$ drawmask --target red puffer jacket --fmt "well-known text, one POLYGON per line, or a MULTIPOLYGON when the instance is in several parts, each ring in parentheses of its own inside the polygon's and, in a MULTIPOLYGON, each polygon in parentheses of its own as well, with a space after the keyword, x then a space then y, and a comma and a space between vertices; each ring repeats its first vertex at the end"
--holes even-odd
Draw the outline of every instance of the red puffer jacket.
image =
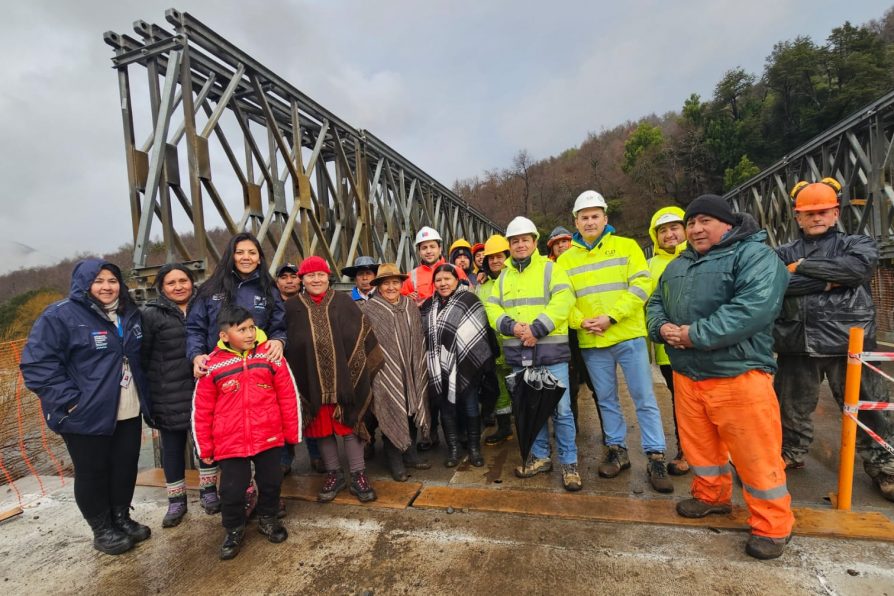
POLYGON ((221 343, 211 354, 207 365, 210 372, 197 383, 193 400, 192 424, 199 457, 221 459, 248 457, 275 447, 282 447, 284 443, 297 444, 301 439, 301 417, 297 390, 293 376, 284 358, 277 365, 266 359, 269 344, 264 342, 251 351, 244 353, 235 352, 221 343))

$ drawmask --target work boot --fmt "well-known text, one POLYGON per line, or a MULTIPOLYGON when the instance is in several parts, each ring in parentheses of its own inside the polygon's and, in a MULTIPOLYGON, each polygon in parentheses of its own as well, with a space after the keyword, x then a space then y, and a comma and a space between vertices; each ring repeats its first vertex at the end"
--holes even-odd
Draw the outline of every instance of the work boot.
POLYGON ((758 559, 766 560, 780 557, 783 553, 785 546, 791 539, 791 535, 783 538, 774 538, 759 536, 752 534, 747 541, 745 549, 746 554, 758 559))
POLYGON ((106 554, 113 555, 119 555, 133 548, 134 544, 133 540, 125 533, 113 525, 110 512, 106 511, 104 513, 94 517, 86 519, 92 530, 94 536, 93 545, 95 549, 106 554))
POLYGON ((575 492, 582 489, 582 483, 576 462, 571 464, 562 464, 562 474, 563 486, 567 492, 575 492))
POLYGON ((456 417, 454 413, 449 413, 445 410, 441 415, 444 428, 445 442, 446 440, 448 454, 444 465, 449 468, 456 467, 459 462, 459 450, 457 432, 456 417))
POLYGON ((667 467, 665 461, 665 457, 663 453, 654 452, 647 454, 649 459, 647 470, 650 483, 657 492, 664 493, 672 493, 674 489, 673 485, 668 475, 667 467))
POLYGON ((511 424, 511 414, 499 414, 496 416, 497 422, 497 427, 496 431, 486 437, 484 443, 488 446, 496 446, 514 437, 511 424))
POLYGON ((169 498, 169 503, 167 511, 163 519, 162 524, 163 529, 178 526, 187 512, 187 497, 183 495, 184 496, 169 498))
POLYGON ((481 451, 481 417, 467 417, 467 427, 468 445, 469 460, 473 467, 483 467, 484 461, 481 451))
POLYGON ((280 543, 286 540, 288 536, 288 532, 277 516, 260 516, 258 522, 258 529, 259 533, 267 537, 268 540, 273 543, 280 543))
POLYGON ((678 451, 674 459, 667 465, 668 473, 673 476, 681 476, 686 474, 690 471, 690 467, 683 454, 682 451, 678 451))
POLYGON ((894 474, 890 474, 880 473, 873 478, 873 482, 877 487, 884 498, 890 501, 894 501, 894 474))
POLYGON ((710 514, 729 514, 733 511, 730 503, 710 503, 694 498, 690 498, 678 502, 676 505, 676 512, 682 517, 694 519, 697 518, 702 518, 710 514))
POLYGON ((515 475, 520 478, 527 478, 532 477, 540 473, 546 473, 552 471, 552 463, 550 458, 537 458, 531 453, 524 464, 515 468, 515 475))
POLYGON ((360 502, 368 502, 376 500, 377 496, 374 490, 370 484, 367 476, 365 470, 362 470, 357 472, 352 472, 351 477, 351 483, 349 489, 350 492, 357 497, 360 502))
POLYGON ((783 460, 785 467, 786 471, 790 470, 801 469, 805 467, 805 461, 798 461, 791 457, 786 454, 783 454, 783 460))
POLYGON ((598 476, 605 478, 614 478, 623 470, 630 468, 630 464, 627 449, 619 445, 609 445, 606 449, 603 461, 598 468, 598 476))
POLYGON ((212 515, 220 512, 221 505, 218 493, 216 487, 211 487, 204 489, 200 489, 200 504, 206 514, 212 515))
POLYGON ((225 539, 220 549, 219 556, 220 560, 227 560, 232 559, 237 556, 244 538, 244 526, 232 529, 227 529, 225 539))
POLYGON ((428 461, 419 457, 412 445, 402 455, 405 466, 413 469, 422 470, 426 470, 431 468, 431 463, 428 461))
POLYGON ((398 482, 407 482, 408 476, 401 451, 386 437, 384 440, 386 454, 389 468, 392 478, 398 482))
POLYGON ((329 502, 335 499, 335 498, 340 491, 345 488, 346 484, 344 477, 339 470, 328 471, 322 487, 316 499, 320 502, 329 502))
POLYGON ((130 516, 130 505, 123 506, 113 506, 111 509, 112 522, 115 527, 130 537, 134 544, 141 542, 147 539, 151 536, 151 529, 147 526, 134 521, 130 516))

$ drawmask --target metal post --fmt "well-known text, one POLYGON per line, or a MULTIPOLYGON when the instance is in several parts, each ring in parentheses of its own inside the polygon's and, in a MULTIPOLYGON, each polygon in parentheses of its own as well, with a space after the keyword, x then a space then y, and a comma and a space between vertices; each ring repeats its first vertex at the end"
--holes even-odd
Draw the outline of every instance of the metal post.
MULTIPOLYGON (((840 458, 838 491, 836 509, 849 511, 851 508, 857 424, 848 415, 842 414, 842 421, 840 458)), ((859 400, 862 364, 857 355, 863 351, 864 329, 859 327, 850 328, 844 402, 846 407, 856 407, 859 400)))

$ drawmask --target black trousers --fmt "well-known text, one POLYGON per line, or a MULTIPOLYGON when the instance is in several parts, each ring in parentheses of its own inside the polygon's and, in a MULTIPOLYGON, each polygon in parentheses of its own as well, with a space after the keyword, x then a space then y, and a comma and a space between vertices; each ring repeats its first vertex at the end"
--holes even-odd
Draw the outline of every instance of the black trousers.
POLYGON ((111 507, 130 506, 133 497, 138 469, 141 435, 141 417, 137 417, 117 422, 113 435, 107 436, 72 434, 62 434, 73 464, 75 473, 74 488, 75 499, 79 509, 85 518, 93 518, 108 512, 111 507))
POLYGON ((250 484, 252 476, 252 462, 254 462, 254 476, 258 489, 258 500, 257 511, 259 516, 275 516, 278 511, 278 504, 283 476, 280 466, 281 447, 274 447, 247 458, 232 458, 217 460, 220 467, 220 481, 219 492, 223 526, 228 529, 234 529, 245 525, 245 493, 250 484))
POLYGON ((677 413, 675 405, 674 393, 673 372, 671 365, 667 364, 659 365, 660 371, 671 394, 672 407, 674 418, 674 427, 677 449, 677 453, 682 453, 679 436, 677 418, 677 413))
MULTIPOLYGON (((186 448, 189 435, 189 430, 168 430, 160 429, 159 433, 162 447, 162 462, 166 483, 171 484, 181 481, 185 478, 186 460, 186 448)), ((199 469, 205 469, 217 467, 216 463, 208 465, 196 458, 199 469)))

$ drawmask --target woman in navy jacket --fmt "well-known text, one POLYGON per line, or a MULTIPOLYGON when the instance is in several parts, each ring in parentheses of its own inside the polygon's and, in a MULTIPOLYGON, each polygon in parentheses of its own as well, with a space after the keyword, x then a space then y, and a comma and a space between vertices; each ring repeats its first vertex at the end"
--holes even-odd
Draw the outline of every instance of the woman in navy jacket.
POLYGON ((86 259, 75 265, 69 298, 49 306, 35 322, 22 356, 20 367, 27 387, 39 397, 48 427, 63 436, 75 470, 74 494, 78 507, 94 533, 94 548, 108 554, 121 554, 151 535, 149 528, 132 520, 129 511, 136 481, 141 435, 141 413, 149 418, 147 387, 140 360, 142 333, 140 312, 131 300, 118 267, 100 259, 86 259))

